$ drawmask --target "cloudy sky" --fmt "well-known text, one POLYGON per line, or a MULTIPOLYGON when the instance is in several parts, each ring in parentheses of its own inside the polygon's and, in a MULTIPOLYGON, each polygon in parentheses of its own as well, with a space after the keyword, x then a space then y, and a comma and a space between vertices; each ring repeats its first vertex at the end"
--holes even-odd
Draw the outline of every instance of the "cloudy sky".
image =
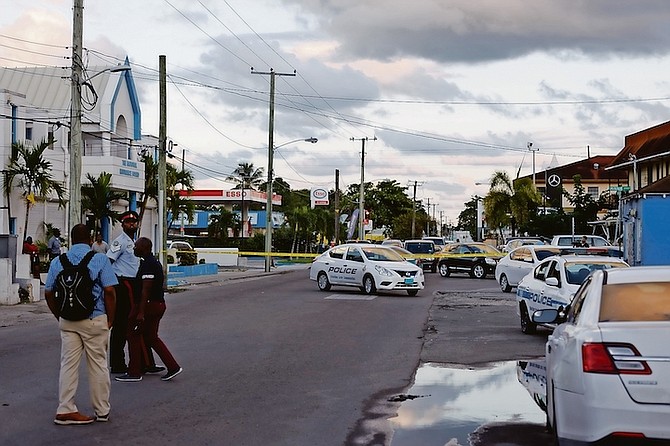
MULTIPOLYGON (((466 200, 487 193, 485 183, 495 170, 506 170, 511 176, 532 174, 532 156, 526 146, 532 141, 538 172, 550 163, 567 164, 592 155, 616 154, 622 147, 624 136, 669 120, 670 102, 670 10, 666 0, 318 0, 116 0, 114 2, 84 1, 84 41, 89 66, 107 66, 129 57, 140 96, 143 134, 158 134, 158 58, 165 54, 168 66, 168 136, 183 150, 200 188, 232 188, 223 180, 241 161, 267 168, 269 76, 251 73, 251 69, 297 75, 276 77, 275 145, 311 137, 319 138, 318 144, 292 143, 277 149, 274 171, 294 188, 334 187, 335 170, 339 168, 341 188, 360 181, 362 138, 366 138, 365 181, 392 179, 403 185, 418 183, 417 198, 429 202, 436 217, 454 223, 466 200)), ((0 63, 4 66, 46 65, 67 66, 72 32, 72 0, 0 1, 0 63)))

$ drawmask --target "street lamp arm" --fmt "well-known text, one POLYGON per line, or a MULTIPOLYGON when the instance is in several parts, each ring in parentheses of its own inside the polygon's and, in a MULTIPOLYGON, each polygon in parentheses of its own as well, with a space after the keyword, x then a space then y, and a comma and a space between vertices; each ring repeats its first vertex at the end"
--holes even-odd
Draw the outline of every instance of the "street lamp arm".
POLYGON ((88 82, 94 78, 106 72, 110 72, 113 73, 129 71, 131 70, 131 66, 129 65, 116 65, 118 66, 110 67, 106 68, 88 77, 84 83, 88 82))
POLYGON ((312 138, 301 139, 297 139, 283 143, 279 145, 274 146, 274 150, 279 148, 293 143, 300 142, 308 142, 314 144, 318 142, 318 139, 314 137, 310 137, 312 138))

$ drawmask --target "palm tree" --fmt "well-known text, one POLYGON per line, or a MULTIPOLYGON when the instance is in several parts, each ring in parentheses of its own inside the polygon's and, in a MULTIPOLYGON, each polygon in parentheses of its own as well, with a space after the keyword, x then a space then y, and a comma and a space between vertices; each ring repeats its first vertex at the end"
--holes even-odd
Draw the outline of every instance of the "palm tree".
POLYGON ((158 164, 150 154, 146 152, 143 152, 140 159, 144 163, 145 169, 145 189, 140 204, 140 208, 138 226, 138 233, 140 233, 143 217, 150 197, 157 201, 158 193, 158 164))
POLYGON ((23 240, 27 235, 27 227, 29 219, 30 210, 36 201, 45 201, 51 193, 56 193, 58 199, 59 207, 64 207, 65 187, 51 176, 52 166, 51 162, 45 159, 43 155, 45 150, 56 141, 43 140, 35 147, 27 147, 20 143, 12 144, 12 152, 9 165, 5 172, 6 180, 3 186, 8 197, 18 176, 18 187, 22 189, 22 195, 26 205, 23 240))
POLYGON ((526 225, 531 219, 531 210, 537 207, 541 201, 540 195, 529 178, 519 179, 513 182, 505 171, 496 171, 491 178, 489 192, 483 200, 487 223, 493 228, 497 228, 501 236, 503 227, 511 226, 513 235, 517 225, 526 225))
POLYGON ((253 163, 239 163, 237 168, 233 171, 234 172, 225 179, 228 181, 232 181, 236 183, 235 189, 258 189, 263 182, 264 168, 255 168, 253 163))
POLYGON ((111 188, 111 173, 103 172, 96 178, 87 173, 87 178, 91 184, 82 186, 82 208, 91 212, 95 219, 95 232, 97 233, 104 219, 118 220, 119 214, 110 208, 110 204, 115 201, 126 197, 126 193, 116 191, 111 188))

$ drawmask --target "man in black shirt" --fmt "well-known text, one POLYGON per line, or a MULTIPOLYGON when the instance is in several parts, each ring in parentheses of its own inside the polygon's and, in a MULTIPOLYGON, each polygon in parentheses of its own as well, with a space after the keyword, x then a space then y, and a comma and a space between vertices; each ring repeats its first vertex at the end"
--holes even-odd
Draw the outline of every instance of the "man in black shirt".
POLYGON ((166 310, 163 287, 164 277, 162 265, 152 254, 152 241, 145 237, 141 237, 135 243, 134 254, 141 259, 137 277, 141 290, 138 295, 129 319, 128 339, 130 360, 127 374, 115 377, 115 381, 130 382, 142 381, 144 343, 147 350, 152 349, 157 353, 167 368, 167 373, 160 378, 166 382, 181 373, 182 369, 158 335, 160 321, 166 310))

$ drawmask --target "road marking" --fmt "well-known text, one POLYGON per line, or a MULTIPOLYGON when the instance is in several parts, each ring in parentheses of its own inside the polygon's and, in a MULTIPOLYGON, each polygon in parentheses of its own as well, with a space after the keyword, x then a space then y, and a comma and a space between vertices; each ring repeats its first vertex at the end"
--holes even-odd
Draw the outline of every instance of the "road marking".
POLYGON ((373 295, 367 295, 345 294, 333 294, 323 299, 328 300, 358 300, 367 301, 372 300, 377 297, 373 295))

